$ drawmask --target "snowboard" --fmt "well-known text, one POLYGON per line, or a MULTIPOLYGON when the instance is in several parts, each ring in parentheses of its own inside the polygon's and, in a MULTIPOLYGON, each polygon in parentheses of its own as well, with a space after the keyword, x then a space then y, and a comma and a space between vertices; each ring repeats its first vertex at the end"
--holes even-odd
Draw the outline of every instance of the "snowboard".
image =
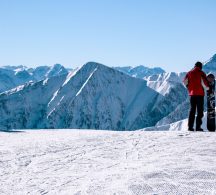
POLYGON ((215 76, 213 74, 209 74, 208 76, 207 74, 207 79, 209 83, 209 90, 207 90, 207 129, 210 131, 215 131, 215 76))

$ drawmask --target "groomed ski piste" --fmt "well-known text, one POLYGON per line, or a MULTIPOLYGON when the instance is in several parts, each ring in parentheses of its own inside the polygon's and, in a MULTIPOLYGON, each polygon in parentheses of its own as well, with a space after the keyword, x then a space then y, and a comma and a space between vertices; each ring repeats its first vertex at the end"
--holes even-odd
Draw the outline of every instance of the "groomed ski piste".
POLYGON ((11 132, 0 132, 0 194, 14 194, 18 195, 33 194, 73 194, 80 195, 84 194, 97 195, 118 195, 131 194, 129 195, 154 194, 216 194, 216 148, 215 146, 216 134, 212 132, 189 132, 185 130, 179 131, 122 131, 82 130, 74 130, 30 130, 11 132))

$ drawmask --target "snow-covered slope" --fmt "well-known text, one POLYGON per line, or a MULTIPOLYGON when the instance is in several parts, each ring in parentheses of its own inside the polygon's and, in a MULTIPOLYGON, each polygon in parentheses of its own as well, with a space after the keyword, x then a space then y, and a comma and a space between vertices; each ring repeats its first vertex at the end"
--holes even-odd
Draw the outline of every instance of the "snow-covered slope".
POLYGON ((55 95, 48 107, 49 111, 48 117, 51 127, 56 128, 60 128, 65 125, 65 127, 74 128, 112 129, 120 130, 127 129, 136 129, 140 126, 147 126, 151 123, 155 123, 155 117, 149 117, 149 107, 154 103, 152 100, 160 95, 158 94, 146 86, 146 82, 144 80, 133 78, 113 69, 97 63, 90 62, 84 65, 80 71, 66 83, 64 85, 55 95), (67 116, 62 112, 66 110, 67 116), (69 90, 73 87, 73 90, 69 90), (60 102, 59 106, 57 102, 60 102))
MULTIPOLYGON (((161 94, 164 97, 160 100, 156 100, 158 101, 154 104, 155 112, 156 110, 163 113, 165 116, 165 118, 176 109, 180 105, 187 99, 187 91, 185 87, 183 86, 182 82, 183 76, 184 78, 185 73, 177 73, 171 72, 173 73, 165 73, 157 75, 153 75, 145 78, 147 81, 147 86, 151 88, 161 94)), ((155 114, 153 115, 158 115, 156 111, 155 114)))
POLYGON ((28 82, 35 82, 49 78, 53 76, 63 75, 68 73, 68 70, 63 67, 63 66, 59 64, 55 64, 55 65, 50 67, 48 66, 40 66, 36 68, 28 68, 24 66, 20 65, 21 66, 3 66, 0 70, 0 92, 5 92, 3 91, 9 90, 20 85, 22 85, 28 82))
POLYGON ((187 99, 180 104, 175 107, 172 112, 171 112, 165 117, 157 122, 156 126, 159 126, 168 124, 173 123, 188 117, 189 109, 189 105, 190 105, 189 101, 189 97, 187 97, 187 99))
POLYGON ((116 67, 114 68, 129 75, 133 77, 139 78, 143 78, 149 76, 157 74, 165 73, 165 71, 161 68, 157 67, 153 68, 149 68, 145 66, 141 65, 134 67, 129 66, 121 67, 116 67))
MULTIPOLYGON (((183 73, 173 73, 175 72, 167 73, 163 72, 165 71, 160 71, 156 69, 152 69, 152 74, 148 74, 151 76, 140 77, 147 81, 147 86, 151 88, 162 95, 164 97, 163 98, 155 100, 155 105, 153 106, 154 112, 154 116, 158 116, 158 121, 160 117, 161 119, 161 112, 165 116, 169 115, 172 112, 187 99, 187 91, 185 87, 183 86, 182 81, 186 73, 182 72, 183 73), (161 73, 159 74, 156 73, 161 73)), ((122 67, 125 73, 126 72, 130 72, 131 68, 132 67, 122 67)), ((146 72, 148 69, 145 67, 140 67, 135 70, 139 70, 139 68, 147 69, 146 72)), ((135 77, 137 76, 135 75, 130 74, 135 77)))
POLYGON ((17 87, 9 91, 0 94, 0 129, 23 128, 37 128, 42 127, 40 128, 45 128, 45 123, 44 119, 46 118, 46 108, 48 100, 52 97, 53 93, 60 87, 66 78, 67 74, 62 76, 54 77, 38 82, 34 83, 30 83, 23 85, 17 87))
POLYGON ((94 62, 91 62, 86 64, 80 69, 72 73, 47 79, 34 84, 30 84, 20 89, 14 89, 0 95, 0 116, 1 114, 0 124, 5 128, 83 128, 100 129, 131 130, 153 125, 164 116, 164 111, 153 107, 158 100, 165 98, 150 88, 146 86, 146 81, 129 76, 116 70, 94 62))
POLYGON ((171 72, 169 73, 165 73, 154 75, 149 76, 144 78, 147 82, 147 86, 148 86, 156 91, 161 94, 165 96, 165 95, 170 93, 170 90, 176 88, 180 83, 182 86, 182 81, 185 75, 185 73, 177 73, 171 72))
POLYGON ((215 159, 216 150, 215 143, 216 137, 216 133, 188 132, 155 132, 137 131, 133 132, 129 131, 125 132, 82 130, 59 131, 28 131, 9 133, 0 132, 0 194, 35 194, 53 194, 64 195, 69 194, 112 195, 116 195, 175 194, 181 195, 190 194, 202 195, 207 194, 215 194, 216 190, 216 157, 215 159))
POLYGON ((164 98, 160 101, 159 101, 157 105, 159 109, 164 109, 164 113, 167 109, 168 111, 165 116, 167 116, 167 114, 169 114, 185 101, 187 98, 187 91, 184 86, 180 83, 175 83, 177 84, 173 87, 169 89, 171 90, 169 92, 165 94, 164 98))

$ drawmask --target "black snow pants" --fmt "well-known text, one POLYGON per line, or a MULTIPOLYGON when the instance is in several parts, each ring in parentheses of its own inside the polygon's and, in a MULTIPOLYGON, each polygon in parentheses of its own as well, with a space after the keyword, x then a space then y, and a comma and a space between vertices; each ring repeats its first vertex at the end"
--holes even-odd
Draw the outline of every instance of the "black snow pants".
POLYGON ((204 110, 204 96, 190 96, 190 108, 188 124, 188 128, 191 129, 193 128, 194 124, 195 117, 196 111, 197 109, 196 125, 196 129, 202 128, 201 127, 202 123, 202 119, 204 110))

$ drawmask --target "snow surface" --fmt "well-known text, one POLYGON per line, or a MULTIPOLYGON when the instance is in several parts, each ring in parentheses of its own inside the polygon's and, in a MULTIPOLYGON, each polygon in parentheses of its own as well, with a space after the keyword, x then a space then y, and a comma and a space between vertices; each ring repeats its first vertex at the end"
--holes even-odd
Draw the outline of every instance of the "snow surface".
POLYGON ((216 149, 215 144, 216 134, 208 132, 200 132, 172 131, 148 132, 144 131, 124 132, 85 130, 69 130, 49 131, 45 131, 27 131, 12 133, 0 132, 0 194, 14 194, 18 195, 33 194, 73 194, 80 195, 84 194, 99 195, 103 194, 107 195, 142 194, 216 194, 216 149))

